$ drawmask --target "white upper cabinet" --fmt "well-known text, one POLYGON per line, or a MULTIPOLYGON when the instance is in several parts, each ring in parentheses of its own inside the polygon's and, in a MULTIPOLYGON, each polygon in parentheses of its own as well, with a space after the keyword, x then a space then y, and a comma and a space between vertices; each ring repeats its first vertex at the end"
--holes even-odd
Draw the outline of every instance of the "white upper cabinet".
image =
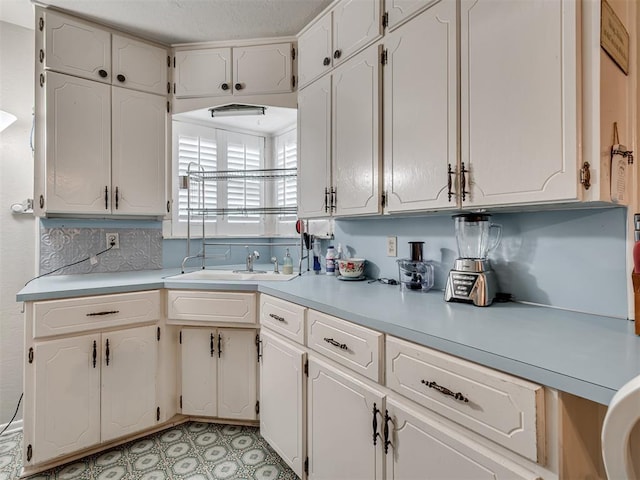
POLYGON ((139 90, 162 95, 169 93, 167 80, 168 70, 168 61, 167 50, 126 37, 114 34, 112 38, 112 84, 131 89, 139 90))
POLYGON ((577 34, 576 1, 561 1, 461 0, 461 137, 460 194, 463 207, 552 202, 577 199, 577 105, 578 95, 577 72, 577 34))
POLYGON ((112 206, 113 213, 137 215, 161 215, 166 212, 165 199, 165 135, 167 118, 165 97, 114 87, 112 93, 112 187, 113 191, 112 206))
POLYGON ((213 48, 211 49, 203 49, 183 51, 176 51, 174 59, 175 73, 174 93, 176 97, 219 96, 232 94, 231 57, 231 48, 213 48))
POLYGON ((179 50, 175 52, 175 82, 173 92, 177 98, 192 97, 286 93, 293 91, 292 60, 292 43, 280 43, 231 48, 217 48, 190 50, 179 50))
POLYGON ((43 10, 38 18, 38 28, 44 32, 43 48, 37 53, 44 69, 56 71, 93 80, 157 94, 166 94, 168 86, 167 81, 168 66, 167 49, 127 37, 111 33, 105 29, 81 20, 58 13, 43 10))
POLYGON ((336 66, 382 36, 381 5, 381 0, 343 0, 300 35, 298 42, 300 55, 299 60, 299 85, 303 86, 309 83, 332 67, 336 66))
MULTIPOLYGON (((442 0, 385 0, 385 15, 387 16, 386 25, 391 31, 404 21, 421 10, 429 7, 442 0)), ((455 3, 448 0, 444 0, 444 3, 455 3)))
MULTIPOLYGON (((457 161, 457 52, 456 1, 442 1, 385 37, 384 45, 387 62, 384 66, 384 176, 387 213, 403 211, 455 208, 457 204, 453 191, 453 175, 457 161), (450 191, 448 183, 450 178, 452 183, 450 191)), ((397 1, 396 6, 404 4, 397 1)))
POLYGON ((48 213, 65 213, 102 214, 110 212, 111 175, 110 163, 111 153, 111 114, 110 87, 104 84, 53 72, 46 72, 44 86, 46 146, 46 202, 44 191, 40 198, 36 198, 36 204, 45 208, 48 213))

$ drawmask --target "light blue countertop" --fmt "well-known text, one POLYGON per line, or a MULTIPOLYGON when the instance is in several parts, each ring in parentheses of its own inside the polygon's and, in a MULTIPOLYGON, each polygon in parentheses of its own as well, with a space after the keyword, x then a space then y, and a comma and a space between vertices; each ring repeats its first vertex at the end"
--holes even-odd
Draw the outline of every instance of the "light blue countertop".
POLYGON ((167 278, 180 272, 175 270, 164 270, 44 277, 30 283, 17 294, 17 301, 32 301, 162 288, 181 289, 255 291, 272 295, 311 308, 511 374, 606 405, 618 389, 635 376, 640 375, 640 338, 634 334, 633 321, 516 303, 503 303, 484 308, 444 301, 442 292, 400 292, 399 287, 377 283, 339 281, 333 276, 306 274, 287 282, 240 282, 184 281, 167 278))

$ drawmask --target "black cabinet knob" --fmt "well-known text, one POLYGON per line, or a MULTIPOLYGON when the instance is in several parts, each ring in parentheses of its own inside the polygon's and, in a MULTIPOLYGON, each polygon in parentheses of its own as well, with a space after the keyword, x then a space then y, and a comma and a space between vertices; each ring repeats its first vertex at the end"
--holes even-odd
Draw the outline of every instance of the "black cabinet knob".
POLYGON ((330 65, 331 61, 329 57, 325 57, 323 60, 323 65, 326 66, 330 65))
POLYGON ((109 75, 108 74, 106 70, 102 69, 98 71, 100 77, 105 78, 109 75))
POLYGON ((242 90, 244 88, 242 84, 240 83, 236 83, 235 85, 235 89, 238 90, 242 90))
POLYGON ((333 56, 334 59, 339 59, 341 56, 341 50, 339 49, 337 50, 335 50, 333 56))
POLYGON ((125 82, 126 78, 124 75, 120 74, 118 74, 117 77, 116 77, 119 82, 125 82))
POLYGON ((229 85, 227 83, 223 83, 221 86, 221 88, 223 91, 227 91, 229 89, 229 85))

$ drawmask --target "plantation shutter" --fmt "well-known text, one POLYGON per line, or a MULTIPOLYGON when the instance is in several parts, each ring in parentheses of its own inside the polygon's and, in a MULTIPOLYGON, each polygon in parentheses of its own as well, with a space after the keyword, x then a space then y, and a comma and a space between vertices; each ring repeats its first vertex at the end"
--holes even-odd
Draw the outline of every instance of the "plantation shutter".
MULTIPOLYGON (((228 217, 229 223, 259 223, 261 214, 251 213, 251 209, 259 208, 263 206, 262 180, 258 179, 244 178, 227 180, 227 206, 229 210, 242 209, 245 213, 230 213, 228 217)), ((264 141, 263 137, 233 133, 228 133, 227 138, 227 170, 234 171, 254 170, 263 168, 263 161, 264 141)))
MULTIPOLYGON (((297 168, 297 144, 296 131, 294 130, 277 137, 276 142, 276 168, 297 168)), ((277 182, 276 203, 277 207, 296 207, 297 203, 297 181, 296 177, 287 177, 277 182)), ((280 220, 285 220, 290 218, 295 218, 295 214, 279 215, 280 220)))
MULTIPOLYGON (((217 149, 215 137, 215 131, 209 129, 210 133, 206 136, 202 135, 178 135, 178 176, 186 175, 191 164, 191 171, 197 171, 197 165, 208 171, 215 171, 217 168, 217 149)), ((205 208, 217 208, 217 182, 205 182, 204 193, 204 204, 205 208)), ((188 191, 186 189, 179 189, 178 198, 178 220, 187 222, 188 191)), ((202 194, 201 186, 196 182, 192 182, 191 189, 191 207, 199 206, 199 200, 202 194)), ((206 221, 215 221, 215 216, 206 217, 206 221)))

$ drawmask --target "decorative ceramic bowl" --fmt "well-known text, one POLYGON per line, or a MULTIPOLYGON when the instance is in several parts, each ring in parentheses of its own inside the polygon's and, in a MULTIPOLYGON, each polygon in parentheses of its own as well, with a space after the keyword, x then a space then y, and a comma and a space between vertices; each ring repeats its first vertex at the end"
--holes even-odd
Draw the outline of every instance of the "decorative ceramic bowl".
POLYGON ((340 275, 344 277, 359 277, 363 275, 364 271, 365 259, 357 258, 350 258, 348 259, 342 259, 338 260, 338 266, 340 275))

